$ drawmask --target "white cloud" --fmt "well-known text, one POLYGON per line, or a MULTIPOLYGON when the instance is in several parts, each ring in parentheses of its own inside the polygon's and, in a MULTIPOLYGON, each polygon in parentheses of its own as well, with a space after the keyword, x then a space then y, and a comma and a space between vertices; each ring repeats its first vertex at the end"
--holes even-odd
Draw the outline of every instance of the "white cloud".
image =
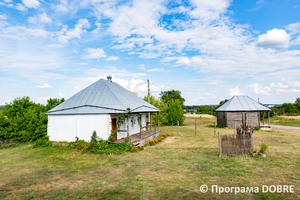
POLYGON ((297 23, 288 24, 290 25, 286 26, 286 30, 292 31, 291 32, 292 36, 294 34, 300 33, 300 22, 295 22, 297 23))
POLYGON ((98 69, 94 68, 87 70, 87 74, 92 75, 101 76, 106 75, 111 75, 125 77, 134 77, 132 78, 138 77, 145 76, 148 74, 142 73, 133 73, 129 72, 126 70, 125 69, 119 70, 115 67, 111 66, 106 66, 106 69, 98 69))
POLYGON ((181 59, 176 62, 178 64, 186 64, 186 65, 190 64, 190 61, 188 57, 185 57, 181 59))
POLYGON ((257 41, 257 45, 261 47, 278 49, 287 48, 290 46, 290 39, 291 39, 290 35, 287 34, 285 30, 279 29, 275 29, 267 31, 267 34, 263 34, 259 36, 257 41))
POLYGON ((256 94, 260 94, 269 95, 269 93, 271 89, 270 87, 266 86, 264 87, 256 83, 255 83, 251 85, 250 84, 250 88, 252 88, 254 93, 256 94))
POLYGON ((65 97, 67 95, 62 94, 64 93, 59 93, 60 98, 61 97, 65 97))
POLYGON ((60 32, 57 32, 58 40, 63 43, 68 43, 68 40, 75 38, 81 38, 81 34, 85 33, 87 31, 83 28, 89 28, 90 26, 90 24, 88 20, 86 19, 79 19, 74 29, 69 29, 68 31, 65 25, 60 32))
POLYGON ((241 93, 238 87, 236 87, 231 89, 230 90, 229 94, 232 96, 237 95, 243 95, 242 91, 241 93))
POLYGON ((165 70, 166 69, 160 68, 155 68, 147 70, 149 72, 169 72, 165 70))
MULTIPOLYGON (((147 92, 148 90, 148 85, 146 81, 139 79, 133 79, 129 81, 130 85, 130 91, 139 92, 147 92)), ((167 89, 168 87, 162 84, 159 85, 154 83, 150 81, 150 91, 153 92, 161 91, 163 89, 167 89)))
POLYGON ((77 90, 79 90, 79 87, 75 86, 73 88, 77 90))
POLYGON ((47 15, 45 12, 43 13, 38 15, 40 19, 41 22, 47 23, 51 23, 52 21, 47 15))
POLYGON ((101 23, 97 22, 95 22, 95 25, 98 27, 91 32, 95 34, 96 34, 100 32, 101 28, 101 23))
POLYGON ((84 50, 88 52, 88 55, 82 55, 82 59, 92 59, 105 58, 106 56, 106 55, 103 49, 101 48, 102 49, 98 48, 94 49, 95 48, 87 48, 84 50))
POLYGON ((66 5, 63 4, 59 4, 55 6, 54 9, 58 12, 60 12, 65 13, 69 11, 69 10, 66 5))
POLYGON ((37 84, 36 88, 52 88, 52 86, 46 83, 46 84, 40 86, 38 85, 37 84))
POLYGON ((144 70, 145 70, 145 64, 141 64, 137 66, 139 66, 139 69, 144 70))
POLYGON ((23 4, 27 7, 30 8, 38 8, 40 4, 38 0, 22 0, 23 4))
POLYGON ((19 2, 15 7, 15 9, 22 11, 27 11, 28 9, 21 4, 19 2))
POLYGON ((115 56, 111 56, 106 59, 108 61, 112 61, 119 60, 119 57, 115 56))

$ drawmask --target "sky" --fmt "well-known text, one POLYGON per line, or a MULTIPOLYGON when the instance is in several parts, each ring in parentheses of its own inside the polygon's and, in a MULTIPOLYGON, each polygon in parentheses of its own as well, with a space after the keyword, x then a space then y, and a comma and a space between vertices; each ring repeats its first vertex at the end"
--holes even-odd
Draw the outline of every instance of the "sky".
POLYGON ((235 95, 247 95, 255 100, 259 98, 261 103, 272 104, 280 104, 286 102, 294 102, 300 95, 300 0, 260 0, 256 1, 206 0, 135 0, 131 1, 115 0, 61 0, 57 1, 35 0, 0 0, 0 106, 19 97, 28 96, 35 102, 45 104, 49 98, 68 98, 101 78, 111 75, 113 81, 142 97, 147 96, 147 79, 149 79, 151 94, 158 98, 161 91, 172 90, 179 90, 186 100, 185 105, 205 105, 216 104, 235 95))

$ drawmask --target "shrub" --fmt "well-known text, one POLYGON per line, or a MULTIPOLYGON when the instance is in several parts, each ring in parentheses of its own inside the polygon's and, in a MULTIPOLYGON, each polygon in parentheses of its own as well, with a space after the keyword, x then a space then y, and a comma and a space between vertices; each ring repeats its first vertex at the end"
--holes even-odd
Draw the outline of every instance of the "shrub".
POLYGON ((260 130, 260 128, 261 127, 257 126, 253 129, 256 131, 260 130))
POLYGON ((224 128, 221 124, 217 124, 216 127, 217 128, 224 128))
POLYGON ((46 137, 42 138, 40 138, 36 140, 33 146, 33 148, 42 147, 50 146, 49 145, 49 139, 46 137))
POLYGON ((86 149, 89 144, 90 143, 83 141, 85 140, 79 140, 78 136, 77 138, 76 136, 76 140, 73 144, 72 142, 72 148, 78 151, 80 151, 86 149))
POLYGON ((265 154, 268 148, 268 145, 266 143, 263 143, 259 146, 261 146, 260 152, 263 154, 265 154))

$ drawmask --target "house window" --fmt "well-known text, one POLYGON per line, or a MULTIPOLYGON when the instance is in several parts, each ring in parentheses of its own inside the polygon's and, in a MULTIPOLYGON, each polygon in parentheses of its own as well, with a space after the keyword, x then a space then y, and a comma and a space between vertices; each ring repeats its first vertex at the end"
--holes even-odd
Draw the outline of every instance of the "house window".
POLYGON ((136 123, 136 120, 133 116, 131 119, 131 127, 133 128, 136 123))

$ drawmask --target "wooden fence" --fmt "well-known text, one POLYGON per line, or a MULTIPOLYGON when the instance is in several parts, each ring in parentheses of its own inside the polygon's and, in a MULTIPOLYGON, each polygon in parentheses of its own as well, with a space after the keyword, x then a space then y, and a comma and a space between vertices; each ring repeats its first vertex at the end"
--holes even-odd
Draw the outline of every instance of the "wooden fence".
POLYGON ((253 131, 250 131, 245 134, 227 135, 222 135, 222 137, 219 131, 219 150, 220 156, 225 155, 234 155, 238 156, 239 155, 247 154, 253 151, 253 139, 252 135, 253 131))

